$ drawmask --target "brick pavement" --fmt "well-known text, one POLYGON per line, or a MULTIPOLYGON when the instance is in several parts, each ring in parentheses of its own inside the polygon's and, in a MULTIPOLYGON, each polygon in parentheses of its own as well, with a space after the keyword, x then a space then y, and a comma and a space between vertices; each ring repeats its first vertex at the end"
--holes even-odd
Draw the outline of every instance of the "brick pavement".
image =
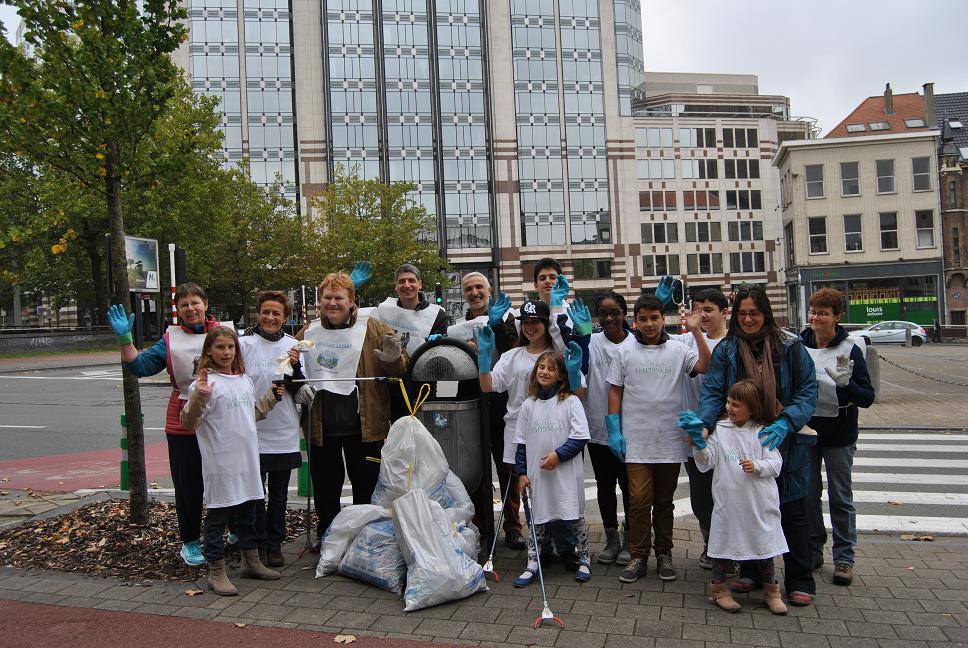
MULTIPOLYGON (((546 569, 551 609, 565 621, 565 629, 530 627, 542 607, 538 585, 516 590, 510 583, 523 567, 524 557, 501 546, 495 561, 502 582, 490 584, 491 590, 465 600, 407 614, 394 594, 338 576, 313 579, 314 560, 295 561, 296 545, 287 546, 289 561, 279 581, 262 583, 234 578, 241 596, 222 599, 209 593, 189 598, 184 592, 192 584, 151 582, 147 587, 69 573, 0 568, 0 598, 53 604, 327 632, 483 646, 542 646, 594 648, 647 647, 711 648, 725 645, 855 647, 968 646, 968 538, 942 536, 934 542, 907 542, 890 535, 862 535, 858 541, 855 583, 849 587, 832 586, 829 562, 820 572, 815 606, 792 609, 787 617, 772 616, 756 598, 738 597, 745 609, 733 615, 719 611, 706 601, 704 591, 709 574, 694 562, 701 548, 694 522, 686 521, 676 528, 679 581, 663 583, 655 577, 653 562, 648 576, 629 586, 617 580, 618 567, 594 566, 593 580, 581 585, 555 564, 546 569)), ((592 528, 592 541, 600 540, 601 528, 592 528)), ((201 569, 198 584, 205 580, 201 569)))

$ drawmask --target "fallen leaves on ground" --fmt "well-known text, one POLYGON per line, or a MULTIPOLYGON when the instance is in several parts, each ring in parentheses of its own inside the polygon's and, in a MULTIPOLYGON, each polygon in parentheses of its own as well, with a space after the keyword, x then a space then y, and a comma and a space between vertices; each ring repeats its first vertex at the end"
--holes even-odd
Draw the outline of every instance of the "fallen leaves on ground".
POLYGON ((908 541, 934 541, 935 539, 932 535, 910 534, 902 534, 900 537, 901 540, 908 541))
MULTIPOLYGON (((129 521, 127 500, 108 500, 89 504, 57 517, 30 520, 22 524, 0 530, 0 564, 26 568, 30 567, 109 576, 127 581, 163 580, 193 582, 204 573, 204 567, 189 567, 182 562, 178 553, 182 544, 179 537, 176 512, 173 504, 157 501, 149 502, 148 525, 133 524, 129 521)), ((288 540, 294 541, 305 536, 305 512, 289 510, 287 514, 288 540)), ((237 546, 226 545, 226 559, 231 562, 240 560, 237 546)))
POLYGON ((239 628, 244 628, 248 625, 246 623, 238 622, 237 621, 234 625, 239 628))
POLYGON ((334 639, 335 643, 347 644, 355 642, 357 640, 356 636, 352 635, 337 635, 334 639))
POLYGON ((204 594, 204 590, 200 589, 190 589, 183 592, 189 597, 193 597, 199 595, 204 594))

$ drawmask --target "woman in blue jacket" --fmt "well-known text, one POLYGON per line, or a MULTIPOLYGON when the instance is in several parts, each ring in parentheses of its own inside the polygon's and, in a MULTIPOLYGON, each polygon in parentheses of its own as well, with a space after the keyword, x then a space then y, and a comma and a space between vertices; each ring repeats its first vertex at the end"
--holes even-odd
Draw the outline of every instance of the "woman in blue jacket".
MULTIPOLYGON (((701 390, 699 415, 708 431, 715 430, 716 422, 724 411, 728 390, 740 379, 753 379, 762 386, 771 423, 759 433, 762 444, 773 449, 779 447, 783 458, 782 472, 777 480, 780 498, 781 522, 789 550, 784 556, 785 588, 791 605, 810 606, 816 591, 812 570, 812 551, 810 541, 810 527, 807 515, 807 497, 810 486, 810 447, 816 444, 816 437, 797 433, 813 416, 817 397, 817 386, 814 364, 799 338, 784 333, 775 322, 769 300, 763 288, 758 286, 744 286, 735 294, 727 336, 714 350, 701 390)), ((754 569, 744 564, 740 577, 731 586, 734 592, 747 592, 761 586, 754 569)))

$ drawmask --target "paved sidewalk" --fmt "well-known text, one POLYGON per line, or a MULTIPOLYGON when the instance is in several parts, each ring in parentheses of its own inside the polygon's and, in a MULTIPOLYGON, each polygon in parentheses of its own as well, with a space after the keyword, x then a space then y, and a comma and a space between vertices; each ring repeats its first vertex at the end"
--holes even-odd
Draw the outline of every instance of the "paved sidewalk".
MULTIPOLYGON (((297 545, 289 545, 282 580, 266 583, 233 578, 241 593, 237 598, 219 598, 210 593, 191 597, 184 594, 194 584, 153 582, 136 584, 67 573, 0 568, 0 599, 244 624, 454 644, 507 646, 608 647, 650 647, 711 648, 725 645, 895 647, 968 646, 968 538, 940 537, 933 542, 909 542, 890 535, 862 535, 858 542, 854 585, 847 587, 832 586, 829 562, 818 574, 818 595, 813 607, 793 608, 787 617, 773 617, 756 597, 738 596, 745 609, 736 614, 723 613, 707 602, 704 593, 710 572, 699 569, 695 561, 701 548, 694 521, 677 524, 675 553, 680 580, 664 583, 656 578, 652 562, 648 576, 629 586, 617 580, 618 567, 594 566, 593 580, 580 585, 557 564, 546 569, 550 608, 564 620, 565 629, 530 627, 542 604, 538 585, 516 590, 511 582, 524 566, 524 557, 501 546, 494 564, 503 578, 488 591, 457 602, 407 614, 395 595, 340 576, 314 579, 315 559, 296 560, 297 545)), ((600 548, 601 526, 592 528, 593 549, 600 548)), ((204 583, 204 570, 199 570, 198 586, 204 583)))

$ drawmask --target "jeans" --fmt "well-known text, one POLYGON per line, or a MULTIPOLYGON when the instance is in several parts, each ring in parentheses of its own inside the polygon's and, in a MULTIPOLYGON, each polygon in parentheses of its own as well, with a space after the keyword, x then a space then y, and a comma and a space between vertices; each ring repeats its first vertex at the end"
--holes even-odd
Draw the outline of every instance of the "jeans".
POLYGON ((674 509, 673 498, 677 485, 681 464, 633 464, 626 464, 628 478, 630 509, 628 516, 630 521, 629 540, 629 550, 632 558, 647 558, 653 545, 656 555, 670 553, 673 547, 673 537, 674 509), (654 546, 651 538, 654 529, 654 546))
POLYGON ((626 523, 628 522, 629 500, 628 480, 625 464, 616 457, 606 445, 590 443, 586 445, 590 457, 597 486, 597 498, 604 528, 609 529, 618 529, 616 484, 622 492, 623 509, 626 513, 626 523))
POLYGON ((688 475, 690 502, 694 514, 697 518, 704 543, 708 545, 709 534, 714 503, 712 494, 713 470, 704 473, 700 471, 696 465, 694 458, 690 456, 686 463, 686 471, 688 475))
POLYGON ((263 483, 268 485, 266 489, 268 500, 268 505, 265 500, 256 500, 255 513, 255 520, 258 538, 259 549, 280 550, 287 536, 286 519, 288 488, 292 470, 280 470, 278 471, 262 471, 261 475, 263 483))
POLYGON ((808 513, 811 529, 811 545, 814 555, 822 554, 827 538, 823 517, 821 498, 823 483, 821 471, 821 461, 826 471, 829 511, 833 540, 833 563, 854 564, 854 546, 856 542, 856 516, 852 492, 852 467, 856 444, 841 447, 833 447, 817 445, 811 448, 811 492, 808 498, 808 513))
POLYGON ((224 544, 223 535, 227 524, 231 521, 239 540, 239 548, 245 550, 258 548, 255 527, 255 506, 258 500, 251 500, 230 507, 210 508, 206 510, 204 529, 204 554, 207 561, 211 562, 224 559, 224 544))
POLYGON ((181 543, 194 542, 198 541, 202 525, 203 492, 202 462, 197 438, 194 434, 190 435, 166 434, 170 469, 175 495, 175 504, 181 543))

